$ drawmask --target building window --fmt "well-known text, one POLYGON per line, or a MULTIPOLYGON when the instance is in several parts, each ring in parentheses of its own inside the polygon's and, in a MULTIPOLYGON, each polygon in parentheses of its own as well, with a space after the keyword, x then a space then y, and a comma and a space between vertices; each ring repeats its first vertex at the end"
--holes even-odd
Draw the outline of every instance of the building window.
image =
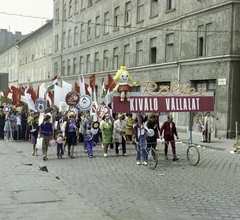
POLYGON ((59 8, 56 8, 55 13, 55 24, 58 24, 59 22, 59 8))
POLYGON ((74 12, 75 14, 78 13, 79 8, 79 4, 78 0, 75 0, 75 5, 74 12))
POLYGON ((46 54, 46 52, 47 44, 45 40, 44 45, 43 52, 43 56, 47 55, 46 54))
POLYGON ((137 42, 136 49, 137 50, 136 52, 137 58, 136 56, 137 62, 137 66, 139 66, 143 64, 143 42, 141 41, 139 42, 137 42))
POLYGON ((99 56, 99 52, 96 52, 95 55, 95 64, 94 66, 95 68, 94 67, 95 71, 99 71, 100 69, 100 65, 99 56))
POLYGON ((74 58, 73 61, 73 75, 76 75, 77 71, 76 72, 77 64, 77 58, 74 58))
POLYGON ((166 35, 166 61, 172 61, 173 59, 173 50, 174 38, 174 34, 170 34, 166 35))
POLYGON ((49 39, 49 45, 48 50, 48 54, 51 54, 52 52, 52 39, 49 39))
POLYGON ((119 25, 120 19, 119 21, 120 8, 118 7, 117 6, 114 10, 114 30, 118 30, 119 28, 119 27, 120 23, 119 25))
POLYGON ((131 24, 131 2, 127 2, 125 5, 125 26, 130 26, 131 24))
POLYGON ((175 9, 175 0, 167 0, 167 11, 175 9))
POLYGON ((150 13, 151 17, 159 16, 158 15, 158 0, 151 0, 151 12, 150 13))
POLYGON ((66 72, 65 69, 65 61, 62 61, 62 74, 64 77, 66 73, 64 72, 66 72))
POLYGON ((85 1, 87 0, 81 0, 81 10, 85 9, 85 1))
POLYGON ((79 70, 80 74, 83 74, 84 58, 82 55, 80 58, 79 66, 79 70))
POLYGON ((107 70, 108 66, 108 50, 104 50, 103 57, 103 70, 107 70))
POLYGON ((118 47, 117 47, 113 49, 113 67, 114 69, 118 69, 119 68, 118 63, 118 47))
POLYGON ((92 0, 88 0, 88 6, 89 8, 92 4, 93 6, 93 1, 92 0))
POLYGON ((66 4, 64 4, 63 15, 63 20, 66 20, 67 18, 67 8, 66 4))
POLYGON ((77 25, 74 29, 74 45, 77 45, 78 41, 77 43, 78 37, 78 29, 77 25))
POLYGON ((84 41, 84 23, 82 23, 81 26, 80 41, 80 43, 83 43, 84 41))
POLYGON ((212 32, 213 34, 212 29, 212 23, 210 23, 206 25, 206 56, 208 56, 212 55, 212 32))
POLYGON ((137 22, 140 22, 144 20, 144 5, 143 0, 138 0, 137 11, 137 22))
POLYGON ((71 67, 71 61, 72 60, 68 59, 67 68, 67 75, 69 76, 70 75, 71 67))
POLYGON ((202 57, 204 54, 204 25, 200 25, 199 27, 198 25, 198 57, 202 57))
POLYGON ((100 16, 98 16, 96 17, 95 26, 95 36, 98 37, 100 36, 100 16))
POLYGON ((152 64, 156 63, 157 57, 157 38, 153 38, 151 39, 150 40, 150 63, 152 64))
POLYGON ((128 44, 129 45, 125 45, 124 48, 124 62, 125 66, 129 67, 130 61, 129 63, 130 57, 130 45, 128 44))
POLYGON ((106 12, 104 15, 104 34, 108 34, 109 32, 109 12, 106 12))
POLYGON ((72 39, 71 30, 72 29, 68 30, 68 47, 71 47, 72 45, 72 39))
MULTIPOLYGON (((58 35, 55 35, 55 51, 58 51, 58 47, 59 37, 58 35)), ((36 58, 37 58, 37 57, 36 56, 36 58)))
POLYGON ((87 34, 87 39, 90 40, 91 38, 91 29, 92 21, 90 20, 88 21, 87 34))
POLYGON ((69 17, 73 16, 72 15, 72 0, 70 0, 69 3, 69 17))
POLYGON ((39 56, 39 58, 42 58, 42 45, 40 45, 39 56))
POLYGON ((86 64, 86 72, 89 73, 90 73, 91 62, 90 61, 90 54, 87 55, 86 64))
POLYGON ((62 48, 65 49, 66 47, 66 39, 67 41, 66 36, 66 31, 64 31, 63 34, 62 44, 62 48))

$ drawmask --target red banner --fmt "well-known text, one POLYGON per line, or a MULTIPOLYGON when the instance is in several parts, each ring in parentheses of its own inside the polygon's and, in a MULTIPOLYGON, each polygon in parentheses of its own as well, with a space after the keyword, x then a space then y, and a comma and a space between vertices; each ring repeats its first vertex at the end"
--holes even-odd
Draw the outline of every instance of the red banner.
POLYGON ((146 112, 197 112, 214 111, 214 100, 213 96, 131 96, 129 102, 125 101, 121 102, 119 96, 113 96, 113 113, 122 112, 126 113, 131 112, 137 113, 146 112))

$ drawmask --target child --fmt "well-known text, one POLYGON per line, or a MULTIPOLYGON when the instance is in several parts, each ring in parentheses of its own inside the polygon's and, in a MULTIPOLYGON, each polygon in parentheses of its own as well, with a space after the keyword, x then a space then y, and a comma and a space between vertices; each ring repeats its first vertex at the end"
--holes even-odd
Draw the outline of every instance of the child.
POLYGON ((63 154, 64 156, 63 144, 64 140, 65 140, 63 136, 62 131, 58 131, 57 140, 56 138, 57 146, 57 155, 59 160, 59 156, 61 159, 63 154))
POLYGON ((89 129, 88 131, 87 129, 86 133, 86 137, 85 141, 86 139, 87 150, 89 158, 92 158, 93 156, 92 147, 95 147, 96 145, 97 144, 93 141, 93 137, 89 129))
POLYGON ((38 135, 39 130, 38 119, 40 119, 36 116, 35 118, 34 116, 34 121, 32 123, 32 130, 30 131, 32 144, 33 144, 33 150, 32 155, 34 156, 38 156, 37 152, 37 148, 36 147, 38 135))

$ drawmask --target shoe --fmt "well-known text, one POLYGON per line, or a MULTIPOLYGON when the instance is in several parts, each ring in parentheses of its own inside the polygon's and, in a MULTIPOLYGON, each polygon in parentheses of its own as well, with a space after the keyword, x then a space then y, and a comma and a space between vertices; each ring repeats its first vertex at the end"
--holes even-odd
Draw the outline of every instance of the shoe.
POLYGON ((94 156, 90 155, 89 158, 92 158, 94 156))
POLYGON ((154 149, 157 151, 159 151, 159 149, 157 148, 154 149))
POLYGON ((146 166, 149 164, 146 162, 141 163, 146 166))
POLYGON ((62 159, 62 155, 60 155, 61 160, 62 159))
POLYGON ((74 156, 70 156, 71 159, 74 159, 74 156))
POLYGON ((104 157, 107 157, 107 154, 104 154, 104 157))
POLYGON ((37 152, 36 154, 35 152, 35 156, 38 156, 37 152))
POLYGON ((141 165, 141 162, 136 162, 137 165, 141 165))
POLYGON ((125 152, 125 154, 122 155, 126 157, 128 156, 125 152))
POLYGON ((36 155, 34 154, 36 153, 32 152, 32 156, 36 155))
POLYGON ((83 152, 87 153, 89 151, 86 150, 83 152))
POLYGON ((180 158, 174 157, 173 156, 173 161, 178 161, 179 159, 180 158))
POLYGON ((165 160, 168 160, 168 158, 169 157, 165 156, 165 160))
POLYGON ((68 152, 68 157, 70 157, 70 152, 68 152))
POLYGON ((59 155, 58 158, 59 160, 59 155))

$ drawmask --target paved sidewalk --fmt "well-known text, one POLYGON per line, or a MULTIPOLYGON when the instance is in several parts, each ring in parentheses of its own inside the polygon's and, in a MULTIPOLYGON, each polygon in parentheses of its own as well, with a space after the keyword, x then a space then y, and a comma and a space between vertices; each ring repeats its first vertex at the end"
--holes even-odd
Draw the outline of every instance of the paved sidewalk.
MULTIPOLYGON (((213 137, 210 139, 212 139, 210 143, 201 142, 201 134, 194 131, 192 133, 192 143, 203 146, 204 147, 210 148, 214 150, 220 150, 224 151, 233 148, 234 144, 236 143, 236 139, 229 139, 217 138, 213 137)), ((179 137, 179 139, 189 139, 190 137, 190 132, 188 133, 178 133, 179 137)))
MULTIPOLYGON (((0 181, 0 218, 1 220, 5 219, 16 220, 16 219, 33 220, 37 219, 42 220, 70 219, 103 220, 117 219, 91 202, 85 197, 75 192, 67 185, 62 181, 54 176, 53 172, 40 171, 39 166, 45 165, 34 157, 30 161, 20 149, 16 154, 16 150, 23 143, 0 141, 0 146, 1 150, 0 155, 1 166, 0 181)), ((32 152, 30 148, 28 152, 32 152)))

